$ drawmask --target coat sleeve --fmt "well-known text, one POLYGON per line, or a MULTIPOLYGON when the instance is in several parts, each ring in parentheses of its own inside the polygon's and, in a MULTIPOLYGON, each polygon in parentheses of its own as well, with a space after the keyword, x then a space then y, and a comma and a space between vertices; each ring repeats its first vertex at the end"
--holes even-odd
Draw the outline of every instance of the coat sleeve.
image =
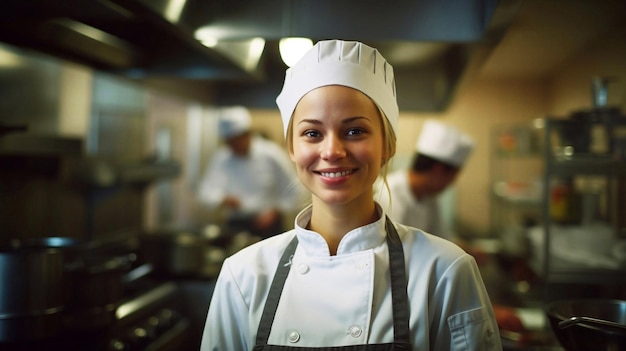
POLYGON ((201 351, 251 350, 253 341, 248 338, 250 338, 248 313, 249 309, 238 285, 232 274, 227 259, 223 265, 217 280, 210 304, 201 343, 201 351))
POLYGON ((499 332, 493 309, 477 265, 472 256, 466 254, 454 261, 449 267, 438 282, 432 297, 435 308, 436 314, 431 323, 431 339, 434 350, 479 350, 483 351, 502 350, 499 332))
POLYGON ((221 204, 225 196, 225 192, 224 189, 226 188, 228 173, 226 169, 226 154, 219 150, 210 161, 207 167, 206 171, 201 180, 199 186, 198 191, 199 201, 211 208, 215 208, 221 204))

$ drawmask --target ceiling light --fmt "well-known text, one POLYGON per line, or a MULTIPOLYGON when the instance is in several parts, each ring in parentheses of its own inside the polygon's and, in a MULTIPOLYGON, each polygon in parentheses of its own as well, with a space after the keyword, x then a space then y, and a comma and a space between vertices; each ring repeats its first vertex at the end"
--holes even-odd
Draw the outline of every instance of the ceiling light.
POLYGON ((187 1, 188 0, 168 0, 165 11, 164 16, 170 22, 175 24, 179 22, 181 15, 187 1))
POLYGON ((218 45, 218 39, 214 37, 206 37, 201 40, 201 42, 202 44, 207 47, 212 48, 218 45))
POLYGON ((4 48, 0 46, 0 69, 11 68, 16 68, 24 65, 22 58, 8 49, 4 49, 4 48))
MULTIPOLYGON (((217 40, 214 45, 210 46, 214 50, 224 55, 236 63, 242 68, 249 72, 253 72, 256 71, 265 46, 265 40, 262 38, 249 38, 251 39, 229 40, 217 40)), ((206 41, 202 43, 209 46, 206 41)))
POLYGON ((296 64, 301 57, 313 46, 312 40, 308 38, 296 37, 287 37, 289 38, 284 38, 279 41, 279 50, 282 60, 289 68, 296 64))

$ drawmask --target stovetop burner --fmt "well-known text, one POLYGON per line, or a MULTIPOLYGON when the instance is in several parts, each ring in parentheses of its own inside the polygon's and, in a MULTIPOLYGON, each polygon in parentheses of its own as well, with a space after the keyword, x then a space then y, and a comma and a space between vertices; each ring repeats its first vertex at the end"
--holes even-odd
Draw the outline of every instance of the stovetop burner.
POLYGON ((113 321, 97 328, 90 327, 80 328, 80 320, 73 315, 66 318, 66 324, 71 325, 58 335, 41 339, 0 343, 0 351, 21 351, 41 349, 71 351, 138 351, 157 350, 161 351, 193 349, 196 341, 191 330, 191 323, 179 285, 175 282, 162 281, 153 276, 151 265, 145 264, 135 268, 123 277, 123 298, 112 309, 113 321))
POLYGON ((116 311, 116 322, 109 332, 107 338, 107 350, 122 350, 126 351, 145 350, 176 350, 185 349, 184 343, 189 342, 189 338, 185 336, 190 327, 190 323, 185 313, 185 307, 182 303, 181 293, 177 285, 172 282, 155 284, 153 287, 127 299, 120 304, 116 311))

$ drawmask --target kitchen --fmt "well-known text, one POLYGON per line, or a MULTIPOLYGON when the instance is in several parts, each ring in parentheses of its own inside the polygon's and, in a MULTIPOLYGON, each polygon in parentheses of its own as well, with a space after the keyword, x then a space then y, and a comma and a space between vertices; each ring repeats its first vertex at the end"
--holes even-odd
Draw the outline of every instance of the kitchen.
MULTIPOLYGON (((172 38, 190 41, 184 29, 164 30, 161 37, 149 39, 162 61, 152 63, 152 69, 120 69, 133 65, 133 56, 120 55, 113 51, 98 51, 98 59, 81 52, 71 54, 53 45, 37 47, 65 57, 45 56, 28 48, 35 45, 32 37, 8 35, 13 28, 4 26, 0 40, 6 41, 7 57, 30 60, 26 68, 2 69, 2 127, 19 129, 28 126, 23 135, 40 134, 59 136, 79 144, 71 146, 71 152, 118 158, 122 161, 150 158, 162 161, 150 163, 149 170, 159 175, 144 188, 129 187, 128 191, 106 203, 106 217, 93 225, 100 235, 119 230, 106 218, 116 218, 121 228, 140 227, 150 230, 172 227, 194 226, 205 215, 194 200, 193 189, 216 142, 213 114, 217 105, 244 104, 251 108, 254 126, 280 142, 282 137, 274 101, 277 89, 270 78, 263 84, 252 84, 285 68, 277 57, 264 63, 267 72, 256 72, 263 64, 251 68, 234 61, 217 49, 206 56, 206 61, 220 68, 216 74, 209 69, 196 68, 205 79, 189 79, 190 72, 166 61, 183 62, 166 44, 172 38), (131 215, 114 210, 130 200, 138 213, 131 215), (176 160, 182 167, 171 164, 167 160, 176 160)), ((401 110, 398 160, 410 153, 422 122, 429 118, 441 119, 466 131, 479 141, 476 151, 455 185, 449 210, 455 230, 490 247, 500 235, 494 227, 500 220, 492 194, 498 161, 494 156, 493 132, 502 126, 530 124, 536 119, 550 116, 567 117, 574 111, 588 109, 593 105, 592 80, 594 76, 609 77, 607 105, 626 109, 626 52, 624 19, 626 12, 622 1, 578 2, 566 1, 499 1, 484 5, 492 16, 475 38, 464 38, 448 27, 436 27, 434 34, 421 27, 415 29, 420 45, 404 45, 408 53, 416 47, 427 49, 437 58, 444 51, 446 59, 462 67, 448 71, 444 68, 400 68, 409 78, 420 77, 424 87, 413 82, 398 82, 401 110), (459 48, 447 50, 436 42, 475 42, 469 55, 459 48), (444 72, 438 76, 426 72, 444 72)), ((80 190, 54 187, 49 178, 67 165, 53 163, 30 187, 3 189, 2 223, 20 236, 43 237, 52 229, 67 236, 80 238, 84 226, 70 220, 64 209, 71 208, 89 225, 80 190)), ((240 37, 253 32, 268 33, 264 56, 277 55, 277 33, 289 18, 277 20, 271 9, 248 8, 238 19, 227 4, 206 4, 205 10, 233 15, 232 23, 240 23, 256 11, 269 17, 240 28, 240 37)), ((113 1, 127 11, 150 10, 153 17, 159 5, 143 1, 113 1)), ((413 44, 410 34, 386 33, 382 35, 384 40, 413 44)), ((374 27, 357 35, 346 32, 347 36, 378 39, 374 27)), ((156 31, 170 23, 144 15, 156 31)), ((70 42, 81 39, 62 30, 50 31, 70 42)), ((4 138, 3 159, 13 159, 8 138, 4 138)), ((7 10, 1 17, 5 26, 16 20, 7 10)), ((624 289, 606 293, 624 299, 624 289)), ((449 12, 435 6, 425 9, 436 13, 449 12)), ((464 30, 461 15, 451 18, 464 30)), ((280 9, 284 2, 270 2, 280 9)), ((204 51, 192 42, 192 50, 204 51)), ((83 38, 82 47, 91 48, 83 38)), ((95 202, 102 192, 95 192, 95 202)))

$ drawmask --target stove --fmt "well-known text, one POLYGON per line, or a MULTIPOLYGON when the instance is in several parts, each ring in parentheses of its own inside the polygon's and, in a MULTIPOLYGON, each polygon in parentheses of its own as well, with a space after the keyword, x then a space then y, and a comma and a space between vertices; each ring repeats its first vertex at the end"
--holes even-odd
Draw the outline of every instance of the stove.
POLYGON ((9 342, 0 342, 0 351, 52 350, 75 351, 149 351, 191 350, 199 348, 199 336, 194 331, 183 291, 178 283, 173 281, 166 281, 152 277, 150 264, 146 264, 134 269, 125 276, 123 298, 114 307, 104 306, 102 308, 109 310, 112 317, 108 323, 92 324, 91 320, 81 317, 77 319, 76 314, 66 314, 59 332, 52 336, 33 340, 25 334, 22 339, 9 342))
POLYGON ((124 301, 116 310, 116 321, 103 338, 102 349, 109 351, 141 351, 156 350, 162 351, 192 349, 193 339, 191 333, 191 321, 186 315, 186 307, 183 303, 182 293, 175 282, 165 282, 156 285, 124 301))

